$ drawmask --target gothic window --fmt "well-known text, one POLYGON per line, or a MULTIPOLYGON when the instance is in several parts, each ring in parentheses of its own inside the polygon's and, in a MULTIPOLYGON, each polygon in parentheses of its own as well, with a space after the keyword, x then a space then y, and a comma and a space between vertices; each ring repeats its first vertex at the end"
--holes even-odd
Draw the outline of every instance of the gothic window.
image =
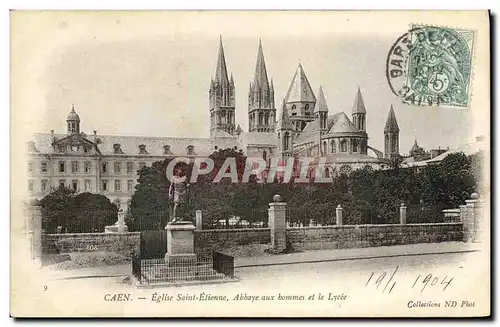
POLYGON ((267 160, 267 151, 264 150, 262 156, 264 160, 267 160))
POLYGON ((89 161, 85 161, 84 164, 84 172, 87 174, 91 172, 91 162, 89 161))
POLYGON ((263 114, 261 111, 258 116, 258 124, 261 125, 263 124, 263 114))
POLYGON ((64 161, 60 161, 59 164, 59 173, 65 173, 66 171, 65 167, 65 163, 64 161))
POLYGON ((127 162, 127 173, 129 174, 133 172, 133 163, 131 162, 127 162))
POLYGON ((265 116, 265 122, 264 120, 265 125, 268 125, 269 123, 269 114, 266 113, 265 116))
POLYGON ((344 138, 342 141, 341 139, 340 146, 340 152, 347 152, 347 142, 344 138))
POLYGON ((71 164, 72 169, 72 173, 78 173, 79 167, 79 162, 75 161, 74 160, 71 164))
POLYGON ((385 149, 389 150, 389 137, 386 133, 385 138, 385 149))
POLYGON ((46 173, 48 170, 48 163, 46 161, 42 161, 44 162, 41 162, 41 171, 42 173, 46 173))
POLYGON ((352 142, 352 152, 358 152, 358 143, 359 143, 357 139, 353 139, 352 142))
POLYGON ((330 171, 329 167, 325 167, 325 176, 326 178, 330 178, 330 171))
POLYGON ((323 141, 323 154, 327 154, 327 142, 325 141, 323 141))
POLYGON ((114 162, 114 173, 120 173, 121 171, 121 163, 119 162, 114 162))
POLYGON ((146 146, 142 144, 140 145, 139 146, 139 154, 147 154, 148 152, 146 150, 146 146))
POLYGON ((331 153, 336 153, 336 147, 335 140, 331 140, 331 153))
POLYGON ((397 151, 397 135, 393 134, 395 135, 392 135, 391 146, 391 152, 396 153, 397 151))
POLYGON ((287 132, 285 132, 284 137, 284 149, 285 151, 289 149, 289 133, 287 132))

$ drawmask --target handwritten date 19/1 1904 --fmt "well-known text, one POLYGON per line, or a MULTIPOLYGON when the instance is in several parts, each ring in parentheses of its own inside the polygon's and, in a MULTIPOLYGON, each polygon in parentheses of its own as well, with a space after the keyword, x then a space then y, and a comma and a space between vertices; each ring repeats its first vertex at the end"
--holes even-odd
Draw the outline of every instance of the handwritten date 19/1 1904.
MULTIPOLYGON (((410 284, 411 288, 416 289, 420 288, 420 292, 423 292, 426 288, 433 287, 442 287, 442 291, 445 291, 454 279, 447 276, 441 277, 430 274, 425 275, 418 274, 413 280, 410 284)), ((370 285, 374 285, 379 290, 382 284, 382 293, 386 292, 391 293, 394 289, 397 283, 396 280, 396 275, 399 269, 399 265, 395 267, 394 271, 388 273, 386 272, 378 273, 372 272, 369 276, 366 282, 365 287, 370 285)))

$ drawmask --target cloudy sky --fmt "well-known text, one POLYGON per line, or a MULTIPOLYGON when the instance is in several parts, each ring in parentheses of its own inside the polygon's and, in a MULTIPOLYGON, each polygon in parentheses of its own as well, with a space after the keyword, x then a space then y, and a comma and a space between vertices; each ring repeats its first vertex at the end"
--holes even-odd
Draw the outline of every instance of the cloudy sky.
POLYGON ((297 12, 281 13, 238 13, 194 12, 181 14, 169 13, 62 13, 56 14, 39 14, 29 17, 19 15, 19 42, 31 42, 42 50, 30 64, 32 95, 33 110, 39 113, 28 117, 28 124, 41 132, 65 132, 65 119, 73 103, 80 116, 82 131, 90 134, 95 129, 100 134, 208 137, 209 131, 208 90, 210 79, 215 73, 219 39, 222 35, 228 71, 234 77, 236 88, 236 121, 247 131, 248 84, 253 79, 259 38, 261 38, 269 78, 274 80, 276 105, 281 102, 300 61, 316 95, 322 84, 331 115, 342 110, 350 115, 357 87, 361 88, 367 110, 367 127, 370 145, 383 150, 383 129, 390 105, 394 105, 396 115, 400 128, 400 150, 407 153, 415 138, 424 148, 454 147, 471 139, 471 110, 414 106, 405 105, 391 92, 385 77, 385 61, 390 47, 409 25, 407 19, 394 16, 391 24, 386 24, 388 17, 377 15, 351 16, 339 13, 335 15, 319 12, 306 14, 297 12), (30 31, 40 30, 40 37, 28 38, 30 31), (30 24, 21 26, 30 17, 30 24))

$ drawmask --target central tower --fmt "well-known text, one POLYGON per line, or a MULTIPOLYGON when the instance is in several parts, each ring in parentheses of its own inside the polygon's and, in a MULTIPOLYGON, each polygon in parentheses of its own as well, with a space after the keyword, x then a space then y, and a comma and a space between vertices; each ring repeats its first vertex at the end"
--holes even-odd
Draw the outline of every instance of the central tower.
POLYGON ((249 132, 274 132, 274 129, 276 121, 276 112, 274 100, 274 88, 272 80, 270 84, 269 84, 262 46, 260 38, 253 84, 250 82, 248 98, 249 132))
POLYGON ((304 129, 307 123, 312 121, 315 119, 314 115, 314 111, 316 103, 316 98, 314 94, 301 64, 299 64, 285 97, 285 104, 286 108, 290 114, 290 118, 293 128, 293 132, 294 136, 299 135, 304 129))
POLYGON ((210 133, 211 137, 215 136, 217 131, 222 131, 227 133, 233 135, 235 131, 235 89, 233 77, 231 76, 229 81, 226 65, 222 41, 222 37, 220 37, 219 51, 215 77, 211 79, 209 94, 210 122, 210 133))

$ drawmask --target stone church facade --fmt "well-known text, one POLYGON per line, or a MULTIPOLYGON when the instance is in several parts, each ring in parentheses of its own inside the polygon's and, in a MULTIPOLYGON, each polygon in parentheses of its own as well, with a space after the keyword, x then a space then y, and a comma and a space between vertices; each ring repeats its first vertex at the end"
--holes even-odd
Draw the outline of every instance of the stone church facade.
POLYGON ((210 114, 210 138, 147 137, 98 134, 95 130, 90 136, 81 131, 81 120, 73 106, 66 119, 67 127, 66 133, 35 133, 27 144, 28 158, 27 162, 28 180, 27 190, 30 198, 43 198, 52 189, 63 185, 81 192, 104 194, 121 209, 127 210, 137 182, 137 171, 144 166, 169 157, 206 157, 218 149, 235 147, 243 150, 248 157, 260 157, 268 161, 272 158, 303 157, 313 157, 326 162, 328 176, 334 176, 340 172, 369 166, 375 169, 383 169, 388 166, 391 157, 399 155, 399 129, 394 111, 391 105, 384 131, 384 152, 370 146, 366 132, 367 112, 361 91, 357 90, 350 118, 344 111, 331 114, 321 86, 316 95, 313 91, 302 66, 298 65, 292 81, 278 111, 275 105, 274 83, 267 74, 262 45, 259 41, 254 78, 250 83, 248 91, 248 118, 249 128, 246 133, 235 121, 236 100, 235 83, 232 75, 228 75, 223 45, 221 38, 215 74, 209 83, 208 106, 210 114))

